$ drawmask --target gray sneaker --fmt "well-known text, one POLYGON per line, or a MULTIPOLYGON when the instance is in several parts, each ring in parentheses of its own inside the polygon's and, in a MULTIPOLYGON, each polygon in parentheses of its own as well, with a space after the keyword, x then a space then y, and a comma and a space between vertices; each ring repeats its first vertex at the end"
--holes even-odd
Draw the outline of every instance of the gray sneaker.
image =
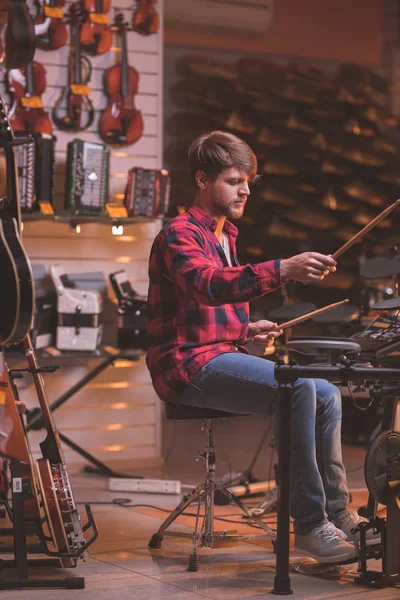
POLYGON ((329 522, 317 527, 307 534, 303 535, 295 534, 294 549, 298 554, 309 556, 321 563, 337 563, 349 561, 357 561, 357 551, 354 544, 351 544, 345 541, 346 537, 343 531, 335 527, 332 523, 329 522))
MULTIPOLYGON (((359 532, 353 534, 353 530, 357 527, 360 522, 366 522, 369 520, 363 517, 362 517, 356 512, 347 511, 334 521, 335 526, 346 534, 348 542, 353 543, 359 540, 360 536, 359 532)), ((373 528, 366 531, 366 545, 369 546, 379 544, 381 543, 381 536, 379 532, 374 532, 373 528)))

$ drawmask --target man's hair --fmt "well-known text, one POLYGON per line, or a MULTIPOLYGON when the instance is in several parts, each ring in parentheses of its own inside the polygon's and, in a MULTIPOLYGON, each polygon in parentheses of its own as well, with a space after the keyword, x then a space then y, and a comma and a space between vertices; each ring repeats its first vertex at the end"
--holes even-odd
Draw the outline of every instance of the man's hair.
POLYGON ((257 158, 247 143, 233 134, 217 130, 202 135, 193 141, 188 150, 189 171, 192 182, 196 185, 196 172, 201 171, 214 180, 223 170, 235 167, 241 169, 247 174, 251 182, 255 180, 257 172, 257 158))

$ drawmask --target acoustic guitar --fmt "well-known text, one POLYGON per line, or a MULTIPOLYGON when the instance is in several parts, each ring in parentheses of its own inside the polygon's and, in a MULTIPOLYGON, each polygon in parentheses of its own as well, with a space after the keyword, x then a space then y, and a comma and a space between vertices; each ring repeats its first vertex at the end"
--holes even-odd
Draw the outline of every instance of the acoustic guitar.
POLYGON ((3 149, 6 160, 7 196, 0 201, 0 259, 2 278, 2 292, 0 296, 0 345, 20 343, 32 327, 34 304, 34 298, 33 277, 30 264, 20 238, 20 227, 21 221, 15 153, 16 144, 27 143, 26 139, 15 139, 8 120, 7 111, 3 98, 0 97, 0 145, 3 149))

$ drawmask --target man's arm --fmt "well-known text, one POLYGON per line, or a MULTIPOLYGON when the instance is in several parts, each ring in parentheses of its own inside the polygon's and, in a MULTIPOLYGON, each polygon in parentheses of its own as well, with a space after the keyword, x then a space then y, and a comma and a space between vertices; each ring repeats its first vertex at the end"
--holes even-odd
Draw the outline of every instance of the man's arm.
POLYGON ((253 265, 249 264, 237 267, 218 267, 214 261, 207 255, 205 248, 206 243, 198 229, 190 223, 171 224, 160 234, 160 250, 169 275, 185 293, 206 305, 215 306, 237 302, 246 302, 255 299, 276 289, 280 284, 279 260, 269 261, 253 265))

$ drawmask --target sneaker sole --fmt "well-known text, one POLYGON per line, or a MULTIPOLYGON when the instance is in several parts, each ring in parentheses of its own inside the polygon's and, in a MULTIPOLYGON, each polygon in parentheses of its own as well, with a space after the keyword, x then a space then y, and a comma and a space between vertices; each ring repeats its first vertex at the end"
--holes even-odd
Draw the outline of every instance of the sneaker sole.
POLYGON ((295 545, 294 551, 299 554, 304 556, 308 556, 320 563, 326 563, 330 564, 335 563, 339 563, 345 561, 351 561, 358 562, 358 554, 355 548, 352 552, 348 551, 345 553, 332 557, 324 557, 318 556, 314 554, 309 551, 298 548, 295 545))

